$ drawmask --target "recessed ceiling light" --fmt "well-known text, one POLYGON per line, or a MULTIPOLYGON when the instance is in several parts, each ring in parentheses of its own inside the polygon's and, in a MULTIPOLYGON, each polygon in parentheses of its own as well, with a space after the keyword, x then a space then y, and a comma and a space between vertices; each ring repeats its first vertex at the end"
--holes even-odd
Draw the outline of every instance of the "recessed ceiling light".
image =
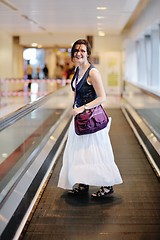
POLYGON ((98 31, 98 35, 101 36, 105 36, 105 32, 103 31, 98 31))
POLYGON ((33 47, 37 47, 38 44, 36 43, 32 43, 31 46, 33 47))
POLYGON ((6 153, 2 153, 2 157, 4 158, 7 158, 8 156, 8 154, 6 153))
POLYGON ((106 17, 102 16, 97 16, 97 19, 104 19, 106 17))
POLYGON ((98 7, 95 9, 100 10, 107 10, 107 7, 98 7))

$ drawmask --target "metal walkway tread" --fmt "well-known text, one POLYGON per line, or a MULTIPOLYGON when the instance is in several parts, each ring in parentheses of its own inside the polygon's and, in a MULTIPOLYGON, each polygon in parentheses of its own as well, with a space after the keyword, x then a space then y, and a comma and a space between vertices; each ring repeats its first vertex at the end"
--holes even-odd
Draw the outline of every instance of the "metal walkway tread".
POLYGON ((67 191, 57 188, 58 177, 62 162, 62 152, 45 189, 34 213, 20 239, 27 240, 85 240, 89 239, 96 240, 138 240, 142 239, 149 240, 160 240, 160 192, 159 190, 160 184, 147 159, 142 149, 132 131, 121 110, 117 109, 109 109, 108 112, 113 118, 110 133, 111 140, 117 164, 123 177, 124 183, 114 187, 115 193, 102 200, 90 200, 90 194, 99 188, 93 187, 90 188, 90 193, 88 197, 75 198, 67 196, 67 191))

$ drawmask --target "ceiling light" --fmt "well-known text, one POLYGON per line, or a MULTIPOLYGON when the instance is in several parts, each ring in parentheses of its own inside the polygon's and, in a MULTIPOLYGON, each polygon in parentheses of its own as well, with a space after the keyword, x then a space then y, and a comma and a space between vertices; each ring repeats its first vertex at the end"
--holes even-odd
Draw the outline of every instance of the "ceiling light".
POLYGON ((54 141, 56 140, 54 136, 50 136, 50 139, 54 141))
POLYGON ((98 35, 101 36, 105 36, 105 32, 103 31, 98 31, 98 35))
POLYGON ((95 9, 100 10, 107 10, 107 7, 98 7, 95 9))
POLYGON ((7 158, 8 156, 8 154, 6 153, 2 153, 2 157, 4 158, 7 158))
POLYGON ((97 16, 97 19, 104 19, 106 17, 102 16, 97 16))
POLYGON ((38 44, 36 43, 32 43, 31 46, 33 47, 37 47, 38 44))

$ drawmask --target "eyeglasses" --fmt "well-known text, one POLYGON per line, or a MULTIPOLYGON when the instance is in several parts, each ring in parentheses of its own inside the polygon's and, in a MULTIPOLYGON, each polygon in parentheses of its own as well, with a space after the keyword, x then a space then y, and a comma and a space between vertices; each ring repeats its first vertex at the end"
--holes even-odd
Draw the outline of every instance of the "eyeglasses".
POLYGON ((81 49, 74 49, 74 53, 78 53, 79 52, 83 54, 86 52, 85 50, 81 49))

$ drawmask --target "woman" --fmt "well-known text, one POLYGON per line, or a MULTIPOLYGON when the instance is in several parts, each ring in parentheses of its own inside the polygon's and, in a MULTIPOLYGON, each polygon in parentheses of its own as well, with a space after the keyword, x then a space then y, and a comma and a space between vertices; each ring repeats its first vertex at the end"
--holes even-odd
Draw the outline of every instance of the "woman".
POLYGON ((69 189, 68 193, 72 195, 80 195, 88 193, 89 189, 89 185, 96 186, 101 186, 99 190, 91 195, 92 198, 100 198, 112 193, 113 193, 113 185, 123 183, 118 169, 115 163, 112 149, 108 133, 110 128, 111 118, 109 120, 107 127, 95 133, 80 136, 76 135, 74 125, 74 117, 85 110, 101 104, 106 100, 106 96, 101 77, 99 72, 90 62, 91 48, 88 42, 84 39, 80 39, 75 42, 71 50, 71 59, 77 68, 76 73, 73 78, 71 84, 73 91, 75 90, 75 82, 77 71, 78 73, 78 80, 76 90, 76 99, 73 108, 73 119, 70 125, 67 143, 65 149, 63 159, 63 164, 59 178, 58 187, 69 189), (78 188, 73 186, 78 183, 78 188))

